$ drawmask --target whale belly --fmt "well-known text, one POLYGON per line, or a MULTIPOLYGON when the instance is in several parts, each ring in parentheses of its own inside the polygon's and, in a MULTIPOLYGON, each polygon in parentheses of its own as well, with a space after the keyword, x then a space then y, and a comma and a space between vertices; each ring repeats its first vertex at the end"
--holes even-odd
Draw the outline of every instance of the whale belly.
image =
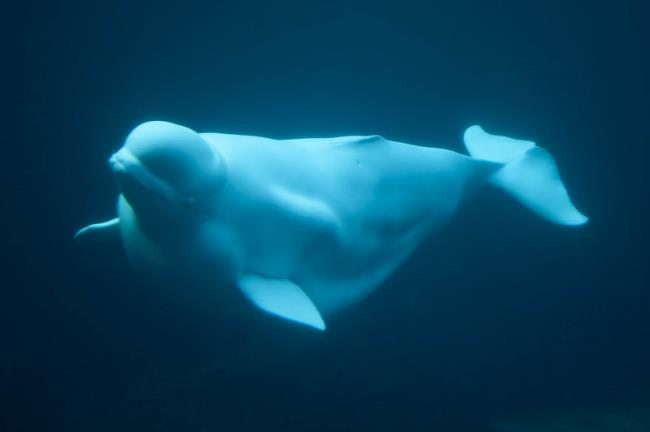
POLYGON ((462 195, 468 158, 452 151, 409 145, 385 140, 380 137, 354 137, 349 145, 343 138, 278 141, 270 140, 239 140, 235 142, 219 141, 217 147, 231 173, 222 216, 236 224, 246 251, 246 265, 248 270, 268 277, 289 279, 300 285, 324 314, 348 307, 365 297, 394 271, 429 233, 443 226, 453 216, 462 195))
POLYGON ((142 228, 132 208, 126 199, 121 194, 118 200, 118 212, 120 220, 120 232, 127 258, 132 266, 149 284, 161 289, 166 295, 193 309, 203 309, 211 312, 221 305, 234 304, 227 297, 232 297, 230 286, 235 283, 242 267, 240 247, 229 231, 215 224, 207 223, 196 229, 184 231, 179 235, 166 239, 148 235, 142 228))

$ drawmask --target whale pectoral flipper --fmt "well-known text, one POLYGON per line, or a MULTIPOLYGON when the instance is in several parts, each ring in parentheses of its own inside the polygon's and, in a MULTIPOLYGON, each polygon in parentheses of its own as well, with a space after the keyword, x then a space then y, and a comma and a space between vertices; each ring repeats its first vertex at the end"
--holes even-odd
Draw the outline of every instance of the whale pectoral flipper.
POLYGON ((248 274, 241 278, 238 284, 244 295, 258 307, 270 313, 286 319, 307 325, 320 330, 325 330, 326 326, 318 310, 311 300, 299 286, 289 280, 269 278, 253 274, 248 274))
POLYGON ((75 233, 74 238, 77 240, 84 238, 89 238, 100 236, 106 235, 110 236, 115 235, 119 235, 119 218, 115 218, 110 220, 103 222, 92 224, 80 229, 75 233))

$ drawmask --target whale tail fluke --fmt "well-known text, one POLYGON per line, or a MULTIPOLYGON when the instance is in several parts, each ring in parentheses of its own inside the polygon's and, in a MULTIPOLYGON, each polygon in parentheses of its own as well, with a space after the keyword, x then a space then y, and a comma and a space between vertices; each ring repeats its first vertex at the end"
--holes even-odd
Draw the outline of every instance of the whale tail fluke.
POLYGON ((535 213, 552 222, 564 225, 581 225, 587 222, 588 218, 579 211, 573 204, 561 179, 553 157, 548 152, 531 141, 518 140, 507 137, 488 134, 479 126, 471 126, 464 132, 464 143, 470 155, 474 158, 504 164, 502 168, 495 172, 490 179, 491 183, 507 191, 535 213))

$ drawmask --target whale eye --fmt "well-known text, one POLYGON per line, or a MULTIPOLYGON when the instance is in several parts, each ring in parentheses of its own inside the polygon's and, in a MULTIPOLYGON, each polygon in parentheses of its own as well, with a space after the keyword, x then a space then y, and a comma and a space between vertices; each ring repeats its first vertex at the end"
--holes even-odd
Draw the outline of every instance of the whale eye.
POLYGON ((184 208, 189 209, 193 207, 196 201, 194 197, 187 197, 183 199, 181 203, 184 208))

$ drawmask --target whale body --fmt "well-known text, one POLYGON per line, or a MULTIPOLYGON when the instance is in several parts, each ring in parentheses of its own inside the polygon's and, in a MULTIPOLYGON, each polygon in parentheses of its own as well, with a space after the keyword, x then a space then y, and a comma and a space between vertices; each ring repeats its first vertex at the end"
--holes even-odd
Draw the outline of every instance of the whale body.
POLYGON ((216 133, 200 133, 173 123, 154 121, 137 126, 127 137, 122 148, 110 158, 109 163, 121 192, 115 219, 85 227, 75 235, 80 238, 111 232, 121 236, 130 264, 154 285, 164 286, 171 294, 196 305, 210 301, 227 302, 234 292, 268 313, 324 331, 326 318, 357 303, 379 286, 426 237, 445 226, 472 191, 487 183, 506 191, 539 216, 561 225, 582 225, 588 219, 573 206, 551 155, 533 142, 489 134, 477 125, 465 130, 464 140, 469 156, 439 148, 416 146, 371 136, 277 140, 268 138, 216 133))

